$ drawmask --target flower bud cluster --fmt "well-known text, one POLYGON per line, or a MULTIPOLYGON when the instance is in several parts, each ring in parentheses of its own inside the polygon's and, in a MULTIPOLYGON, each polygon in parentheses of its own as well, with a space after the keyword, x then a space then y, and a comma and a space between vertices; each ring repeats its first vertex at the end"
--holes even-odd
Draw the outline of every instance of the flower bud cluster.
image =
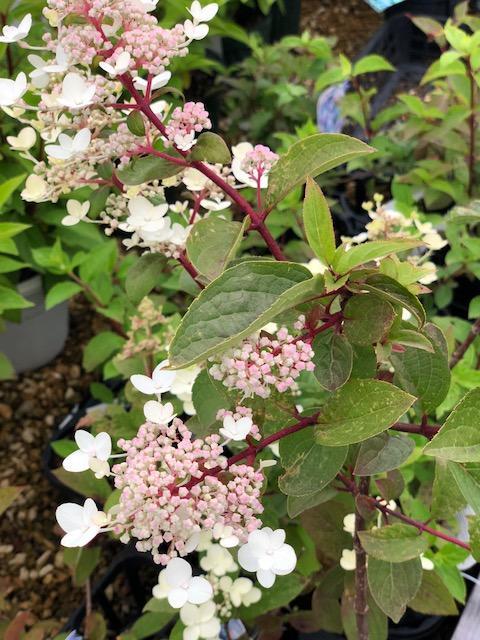
MULTIPOLYGON (((220 363, 214 364, 210 369, 210 373, 214 379, 221 381, 226 387, 236 389, 243 392, 244 396, 250 397, 256 395, 265 398, 270 396, 272 387, 281 393, 288 391, 294 392, 299 389, 296 380, 302 371, 313 371, 314 367, 312 360, 314 353, 309 343, 290 334, 286 327, 281 327, 274 336, 264 335, 250 337, 244 340, 240 347, 234 348, 223 354, 220 363)), ((299 331, 303 328, 305 319, 301 317, 295 324, 295 329, 299 331)))
POLYGON ((241 169, 251 176, 251 177, 260 179, 263 174, 269 171, 278 159, 280 157, 268 147, 263 145, 257 145, 251 150, 246 153, 241 163, 241 169))
POLYGON ((206 436, 205 440, 195 439, 180 419, 174 419, 171 425, 159 425, 148 422, 141 426, 135 438, 129 441, 121 440, 117 443, 126 453, 126 461, 114 466, 115 486, 121 490, 120 502, 115 508, 115 531, 125 543, 132 537, 138 539, 137 549, 141 551, 151 551, 155 562, 166 564, 169 558, 176 555, 184 555, 191 550, 187 544, 192 535, 219 524, 231 527, 232 534, 242 541, 246 540, 249 533, 261 524, 256 516, 263 511, 260 496, 264 475, 249 465, 233 465, 229 468, 217 435, 206 436), (165 542, 168 546, 168 550, 160 548, 165 542))
POLYGON ((187 102, 182 108, 178 107, 174 109, 170 120, 166 128, 168 142, 183 150, 189 150, 195 143, 195 134, 199 133, 205 129, 210 129, 212 125, 207 111, 206 111, 203 103, 187 102))

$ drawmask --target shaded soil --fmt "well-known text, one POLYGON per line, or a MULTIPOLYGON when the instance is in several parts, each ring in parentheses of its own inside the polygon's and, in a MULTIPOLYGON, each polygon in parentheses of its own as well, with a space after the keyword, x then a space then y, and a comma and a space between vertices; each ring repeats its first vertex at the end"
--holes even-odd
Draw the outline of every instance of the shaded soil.
POLYGON ((83 599, 82 590, 72 587, 70 571, 63 563, 59 542, 60 531, 55 521, 55 510, 59 502, 59 496, 42 474, 41 459, 43 451, 55 426, 87 392, 92 376, 81 370, 82 348, 96 330, 97 321, 89 306, 82 300, 74 300, 71 306, 70 331, 64 350, 53 362, 38 370, 21 375, 15 380, 0 383, 0 445, 2 461, 0 468, 0 486, 15 485, 24 487, 23 492, 0 519, 0 617, 12 618, 19 611, 30 611, 40 620, 52 618, 63 622, 83 599))
POLYGON ((335 50, 345 54, 351 58, 359 54, 372 35, 382 24, 382 16, 371 9, 364 0, 302 0, 301 30, 308 30, 315 35, 334 36, 337 40, 335 50))

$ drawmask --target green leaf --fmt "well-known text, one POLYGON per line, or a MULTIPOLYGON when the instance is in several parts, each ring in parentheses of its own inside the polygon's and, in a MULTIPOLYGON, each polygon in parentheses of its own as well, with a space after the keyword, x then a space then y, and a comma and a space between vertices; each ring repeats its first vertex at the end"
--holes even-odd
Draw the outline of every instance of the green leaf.
POLYGON ((104 640, 107 636, 107 629, 106 622, 102 614, 96 611, 93 611, 86 617, 85 622, 85 636, 90 640, 104 640))
POLYGON ((45 307, 47 310, 74 296, 76 294, 82 291, 82 287, 74 282, 66 281, 55 284, 48 292, 45 299, 45 307))
POLYGON ((105 478, 97 479, 90 470, 82 472, 72 473, 60 467, 52 472, 57 478, 61 482, 74 491, 84 496, 89 497, 103 501, 107 499, 111 492, 110 486, 108 482, 105 478))
POLYGON ((430 340, 423 334, 417 331, 406 329, 399 329, 390 334, 389 339, 395 344, 399 344, 426 351, 430 353, 434 353, 434 349, 430 340))
MULTIPOLYGON (((15 191, 23 182, 27 174, 20 174, 22 175, 15 176, 4 182, 0 186, 0 211, 3 211, 4 206, 11 196, 15 191)), ((0 238, 3 239, 1 234, 0 230, 0 238)), ((27 227, 31 225, 23 225, 27 227)))
POLYGON ((262 597, 258 602, 246 607, 240 607, 237 611, 238 617, 245 621, 253 620, 259 616, 270 611, 287 605, 297 597, 303 589, 304 585, 298 574, 293 573, 285 576, 277 576, 274 585, 268 589, 260 588, 262 592, 262 597))
POLYGON ((314 352, 313 362, 315 365, 314 373, 321 386, 330 391, 333 391, 345 384, 349 378, 352 370, 353 360, 353 351, 351 346, 347 339, 342 335, 336 333, 332 328, 317 335, 312 344, 312 348, 314 352))
POLYGON ((424 448, 424 453, 430 455, 458 462, 480 462, 480 432, 478 425, 480 410, 480 389, 473 389, 466 394, 453 410, 438 433, 424 448))
POLYGON ((84 585, 99 563, 101 554, 101 547, 85 547, 68 548, 64 549, 64 562, 72 569, 74 582, 76 586, 80 586, 84 585))
POLYGON ((449 461, 447 464, 448 468, 456 482, 460 491, 468 505, 472 508, 476 515, 480 515, 480 480, 478 472, 478 469, 466 468, 463 466, 454 462, 449 461))
POLYGON ((333 266, 334 270, 339 274, 343 274, 358 266, 374 260, 383 258, 391 254, 410 250, 423 244, 415 240, 401 239, 399 240, 384 240, 372 241, 352 247, 346 252, 343 246, 337 248, 333 266))
POLYGON ((466 504, 462 494, 459 489, 456 481, 453 476, 451 471, 448 466, 448 461, 438 458, 435 463, 435 473, 432 490, 431 514, 434 519, 447 519, 456 515, 466 504))
POLYGON ((142 640, 158 633, 167 625, 176 613, 174 610, 164 612, 155 612, 151 611, 144 614, 135 622, 129 631, 133 635, 136 640, 142 640))
POLYGON ((374 378, 376 375, 377 363, 375 350, 373 346, 365 346, 354 344, 352 345, 353 351, 353 363, 351 377, 354 378, 374 378))
POLYGON ((299 496, 295 496, 287 495, 287 512, 289 517, 293 519, 305 511, 330 500, 337 494, 337 491, 331 487, 327 487, 319 491, 305 495, 299 496))
POLYGON ((24 487, 8 486, 0 487, 0 515, 2 515, 10 506, 22 491, 24 487))
POLYGON ((409 408, 415 400, 414 396, 409 395, 393 385, 383 381, 354 379, 348 382, 328 399, 322 408, 317 424, 314 428, 317 443, 331 446, 340 446, 360 442, 384 431, 394 424, 409 408))
POLYGON ((91 371, 103 363, 119 350, 126 340, 117 334, 109 331, 105 331, 95 336, 89 341, 84 350, 83 357, 83 366, 87 371, 91 371))
POLYGON ((404 353, 392 353, 391 360, 395 368, 394 382, 407 391, 415 395, 420 401, 424 411, 430 413, 446 398, 450 385, 450 371, 447 358, 445 354, 446 342, 441 330, 433 324, 427 323, 424 328, 423 333, 431 342, 433 349, 433 353, 413 347, 406 347, 404 353))
POLYGON ((130 268, 127 273, 125 285, 127 295, 134 304, 137 304, 159 284, 159 280, 166 263, 165 257, 157 253, 148 253, 141 256, 130 268))
POLYGON ((52 449, 59 457, 64 458, 78 449, 78 447, 74 441, 70 439, 66 438, 64 439, 54 440, 50 445, 52 449))
POLYGON ((335 236, 332 219, 327 201, 317 183, 307 175, 306 184, 306 190, 303 208, 303 217, 307 239, 310 246, 316 255, 327 265, 331 264, 335 254, 336 247, 335 236))
POLYGON ((477 562, 480 560, 480 516, 469 516, 468 519, 468 527, 470 542, 471 551, 473 556, 477 562))
POLYGON ((394 71, 395 69, 390 63, 390 62, 383 57, 377 54, 371 54, 362 58, 354 64, 352 76, 358 76, 365 73, 370 73, 382 71, 394 71))
POLYGON ((409 290, 394 279, 382 274, 374 274, 366 279, 365 283, 362 282, 361 289, 370 291, 394 304, 398 304, 409 311, 416 319, 420 327, 425 323, 426 317, 424 308, 416 296, 412 294, 409 290))
POLYGON ((124 168, 118 171, 118 178, 125 184, 131 186, 139 185, 145 183, 166 178, 171 177, 182 171, 184 167, 178 164, 156 156, 146 156, 148 157, 135 158, 124 168))
POLYGON ((391 435, 387 433, 382 433, 365 441, 361 445, 358 453, 354 471, 354 475, 364 476, 368 476, 389 471, 397 468, 407 460, 415 447, 415 443, 411 438, 397 434, 391 435))
POLYGON ((21 269, 29 265, 25 263, 5 256, 0 256, 0 274, 6 273, 10 273, 21 269))
POLYGON ((212 379, 207 370, 205 369, 199 373, 194 382, 192 390, 192 398, 198 420, 203 428, 200 434, 197 429, 194 434, 198 437, 204 437, 208 432, 208 427, 216 423, 216 415, 219 409, 229 409, 231 404, 223 384, 219 383, 212 379))
POLYGON ((227 164, 231 162, 231 153, 223 139, 217 134, 210 132, 204 132, 197 138, 197 142, 190 153, 190 158, 199 161, 205 161, 214 164, 227 164))
POLYGON ((403 524, 394 524, 367 531, 360 531, 359 536, 363 547, 368 554, 374 558, 387 562, 400 563, 419 557, 428 547, 428 540, 424 537, 413 527, 403 524))
POLYGON ((409 602, 416 594, 420 587, 422 580, 422 568, 420 559, 416 558, 403 562, 396 563, 380 560, 374 557, 369 557, 367 569, 368 582, 371 594, 378 605, 384 613, 397 623, 406 611, 406 607, 409 602))
POLYGON ((361 141, 342 134, 326 134, 318 133, 294 143, 272 168, 269 175, 269 184, 265 201, 266 208, 271 209, 293 189, 306 181, 307 176, 314 178, 318 175, 342 164, 354 158, 371 153, 375 150, 361 141))
POLYGON ((281 312, 298 304, 311 297, 317 289, 323 290, 322 279, 312 278, 310 272, 299 264, 261 260, 245 262, 228 269, 202 291, 189 308, 182 321, 170 346, 169 355, 170 365, 175 368, 187 367, 227 348, 259 329, 281 312))
POLYGON ((14 368, 12 364, 6 355, 0 352, 0 380, 7 380, 11 379, 15 377, 15 372, 14 368))
POLYGON ((211 216, 196 222, 188 236, 186 244, 186 249, 188 257, 197 271, 211 280, 217 278, 225 269, 230 261, 234 258, 242 239, 245 225, 238 222, 231 222, 218 217, 211 216))
POLYGON ((409 607, 418 612, 427 615, 435 615, 444 616, 457 614, 457 608, 454 600, 439 576, 433 571, 423 571, 422 578, 422 582, 419 590, 413 600, 410 601, 409 607))
POLYGON ((344 308, 344 332, 349 341, 355 344, 366 346, 379 342, 387 335, 395 319, 395 310, 389 302, 375 295, 369 294, 353 295, 347 302, 344 308))
POLYGON ((15 309, 22 309, 29 308, 35 305, 29 301, 21 295, 14 289, 9 287, 0 285, 0 313, 6 310, 15 309))
POLYGON ((132 110, 128 115, 126 122, 128 128, 130 132, 137 136, 142 137, 145 135, 145 122, 142 114, 137 110, 132 110))
POLYGON ((348 450, 348 447, 323 447, 315 442, 313 430, 309 428, 283 438, 280 442, 280 452, 281 462, 285 471, 278 481, 279 488, 285 494, 295 496, 302 496, 320 491, 330 483, 344 464, 348 450))

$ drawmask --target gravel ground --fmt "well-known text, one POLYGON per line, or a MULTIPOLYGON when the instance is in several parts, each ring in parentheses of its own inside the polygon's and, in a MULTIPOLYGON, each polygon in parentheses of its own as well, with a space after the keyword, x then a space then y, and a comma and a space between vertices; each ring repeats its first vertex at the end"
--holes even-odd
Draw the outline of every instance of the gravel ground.
POLYGON ((63 352, 53 362, 38 370, 21 375, 17 380, 0 383, 0 447, 2 458, 0 469, 0 486, 13 485, 25 487, 20 496, 0 519, 0 617, 12 618, 18 611, 29 611, 41 620, 53 618, 63 622, 82 599, 82 592, 72 587, 69 569, 63 565, 59 542, 60 531, 55 522, 54 514, 58 501, 58 495, 42 474, 41 463, 42 452, 55 426, 84 395, 91 380, 91 375, 83 373, 80 365, 83 346, 95 330, 93 313, 83 300, 75 300, 71 306, 71 319, 70 334, 63 352))
POLYGON ((315 35, 332 36, 337 37, 336 51, 343 53, 352 58, 359 53, 368 41, 371 36, 382 24, 382 16, 371 9, 364 0, 302 0, 301 30, 308 30, 315 35))

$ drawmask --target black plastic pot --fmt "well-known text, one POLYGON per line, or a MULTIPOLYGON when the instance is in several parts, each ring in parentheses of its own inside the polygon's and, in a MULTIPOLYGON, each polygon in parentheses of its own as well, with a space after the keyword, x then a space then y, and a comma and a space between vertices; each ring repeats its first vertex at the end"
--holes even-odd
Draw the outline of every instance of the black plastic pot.
POLYGON ((391 7, 384 12, 388 17, 406 13, 417 15, 433 17, 442 17, 452 15, 455 7, 462 0, 406 0, 391 7))
MULTIPOLYGON (((151 597, 152 589, 158 580, 159 566, 154 564, 151 554, 138 552, 130 545, 116 556, 101 579, 92 586, 91 593, 92 605, 94 610, 101 611, 107 622, 108 629, 116 635, 124 631, 140 617, 143 608, 151 597)), ((64 628, 65 632, 81 628, 85 617, 86 609, 84 604, 73 612, 64 628)), ((167 627, 159 633, 150 638, 167 638, 169 629, 167 627)))
MULTIPOLYGON (((54 451, 51 445, 55 441, 68 438, 73 438, 76 427, 81 418, 85 416, 89 410, 100 404, 98 400, 90 396, 85 401, 76 404, 67 416, 64 417, 55 429, 42 454, 42 472, 52 485, 60 491, 62 498, 78 502, 83 501, 85 497, 67 486, 57 478, 53 471, 61 466, 62 460, 54 451)), ((120 378, 109 382, 108 385, 113 392, 117 392, 122 388, 124 383, 120 378)))

